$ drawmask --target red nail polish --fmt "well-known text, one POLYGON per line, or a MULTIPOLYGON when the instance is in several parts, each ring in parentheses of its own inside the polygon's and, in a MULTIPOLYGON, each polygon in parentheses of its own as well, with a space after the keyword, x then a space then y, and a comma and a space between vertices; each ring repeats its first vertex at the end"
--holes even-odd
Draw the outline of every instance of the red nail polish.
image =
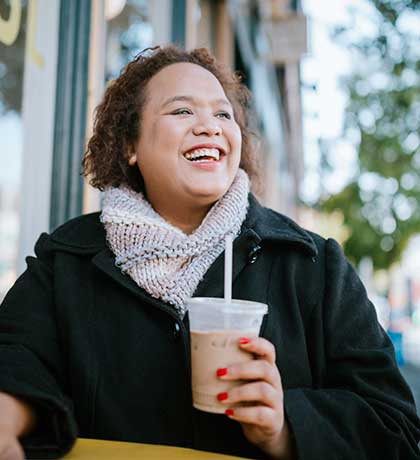
POLYGON ((217 376, 223 376, 227 374, 228 373, 228 369, 226 368, 219 368, 217 371, 217 376))
POLYGON ((232 409, 226 409, 225 414, 228 416, 233 416, 234 414, 234 410, 232 409))
POLYGON ((239 339, 239 343, 243 345, 243 344, 247 344, 251 342, 251 339, 246 337, 243 337, 239 339))
POLYGON ((222 392, 224 393, 220 393, 217 395, 217 399, 220 401, 226 400, 228 397, 228 393, 226 392, 222 392))

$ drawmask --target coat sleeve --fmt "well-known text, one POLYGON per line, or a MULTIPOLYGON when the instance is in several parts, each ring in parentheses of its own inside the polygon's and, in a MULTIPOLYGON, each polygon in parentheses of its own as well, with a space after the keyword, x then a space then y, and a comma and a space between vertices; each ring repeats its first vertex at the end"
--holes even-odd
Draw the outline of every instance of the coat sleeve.
POLYGON ((313 313, 310 326, 320 331, 324 370, 322 382, 318 388, 286 390, 284 396, 285 413, 293 432, 299 460, 316 460, 330 458, 345 460, 394 460, 398 459, 411 460, 420 459, 418 444, 420 437, 420 426, 411 392, 398 370, 391 342, 377 321, 375 310, 367 297, 365 289, 351 265, 347 262, 338 244, 333 240, 328 240, 326 244, 325 263, 325 288, 323 298, 313 313))
POLYGON ((0 308, 0 390, 24 399, 35 407, 38 422, 33 432, 20 440, 28 458, 53 458, 61 456, 70 450, 77 436, 71 401, 65 394, 65 361, 60 345, 60 338, 56 327, 53 288, 53 273, 51 256, 42 248, 49 237, 45 233, 38 241, 35 248, 36 257, 27 257, 27 269, 16 282, 6 296, 0 308))

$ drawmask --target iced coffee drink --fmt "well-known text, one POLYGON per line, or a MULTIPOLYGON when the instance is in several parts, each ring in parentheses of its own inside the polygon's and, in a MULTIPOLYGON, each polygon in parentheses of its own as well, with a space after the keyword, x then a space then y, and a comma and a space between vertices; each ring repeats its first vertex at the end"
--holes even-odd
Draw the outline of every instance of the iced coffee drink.
POLYGON ((192 298, 188 303, 189 314, 190 318, 192 379, 193 404, 196 409, 214 413, 224 413, 226 406, 217 400, 217 395, 222 392, 227 392, 233 387, 238 385, 238 381, 227 381, 221 380, 216 376, 217 369, 228 367, 233 364, 248 361, 253 359, 252 355, 240 349, 239 344, 239 337, 257 337, 263 317, 267 310, 267 306, 262 303, 233 300, 227 305, 224 299, 212 298, 192 298))

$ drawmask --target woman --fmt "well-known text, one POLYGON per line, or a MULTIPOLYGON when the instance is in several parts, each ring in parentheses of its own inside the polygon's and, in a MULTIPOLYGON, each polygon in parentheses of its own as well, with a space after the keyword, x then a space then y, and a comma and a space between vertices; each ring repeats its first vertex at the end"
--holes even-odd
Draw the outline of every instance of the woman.
POLYGON ((261 206, 249 191, 249 178, 255 179, 255 163, 248 120, 249 92, 203 49, 187 52, 169 46, 138 55, 108 89, 96 115, 95 129, 84 160, 84 172, 90 176, 92 184, 105 192, 103 211, 74 219, 48 235, 42 235, 36 245, 36 258, 28 258, 28 268, 10 291, 0 311, 0 458, 23 458, 18 438, 28 456, 47 458, 61 455, 71 448, 76 436, 184 446, 253 458, 296 459, 418 459, 419 424, 411 393, 396 367, 392 345, 380 327, 364 289, 336 243, 303 230, 287 218, 261 206), (192 408, 188 324, 185 302, 191 296, 221 297, 223 293, 223 243, 227 234, 235 235, 233 297, 268 303, 269 311, 257 339, 242 338, 237 345, 257 358, 251 362, 215 370, 219 378, 242 382, 237 388, 217 396, 226 406, 226 415, 209 414, 192 408), (231 409, 232 403, 247 401, 249 406, 231 409))

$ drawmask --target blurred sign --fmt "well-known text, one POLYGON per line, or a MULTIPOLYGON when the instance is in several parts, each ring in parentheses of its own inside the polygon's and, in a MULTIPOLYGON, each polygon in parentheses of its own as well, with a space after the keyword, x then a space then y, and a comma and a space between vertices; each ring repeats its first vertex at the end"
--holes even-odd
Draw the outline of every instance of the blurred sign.
POLYGON ((260 8, 261 17, 265 19, 266 18, 274 19, 274 20, 287 18, 289 16, 294 13, 293 11, 290 0, 259 0, 258 4, 260 8))
POLYGON ((301 14, 295 14, 284 19, 278 20, 263 21, 262 26, 262 30, 267 40, 268 45, 263 56, 274 63, 278 64, 292 62, 296 62, 300 60, 301 56, 307 52, 307 17, 301 14))
POLYGON ((0 41, 6 45, 11 46, 16 40, 19 32, 21 20, 22 10, 22 4, 21 0, 10 0, 10 11, 9 16, 7 19, 0 17, 0 41))

